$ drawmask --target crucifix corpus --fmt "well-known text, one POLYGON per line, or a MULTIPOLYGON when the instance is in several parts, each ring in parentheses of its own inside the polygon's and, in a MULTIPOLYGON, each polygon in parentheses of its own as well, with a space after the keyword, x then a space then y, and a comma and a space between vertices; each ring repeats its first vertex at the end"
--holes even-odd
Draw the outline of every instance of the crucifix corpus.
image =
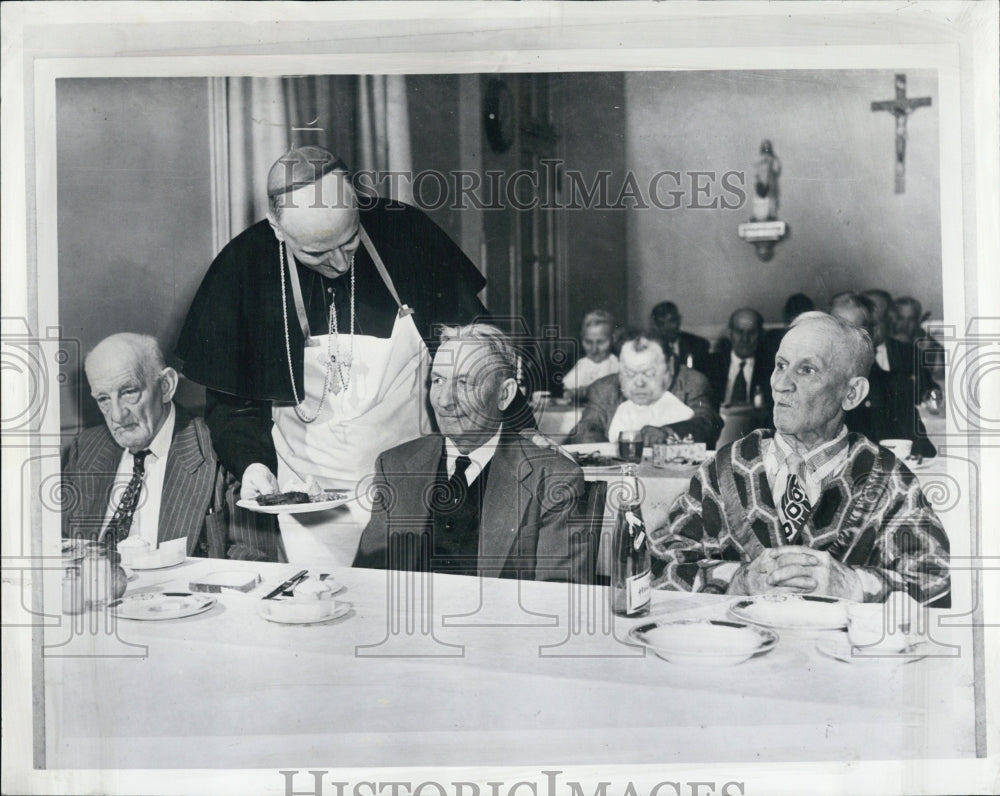
POLYGON ((895 149, 896 153, 895 168, 895 193, 899 194, 905 192, 905 158, 907 118, 916 108, 929 106, 933 103, 930 97, 906 98, 906 74, 895 74, 895 98, 891 100, 871 102, 871 111, 888 111, 895 116, 896 130, 895 149))

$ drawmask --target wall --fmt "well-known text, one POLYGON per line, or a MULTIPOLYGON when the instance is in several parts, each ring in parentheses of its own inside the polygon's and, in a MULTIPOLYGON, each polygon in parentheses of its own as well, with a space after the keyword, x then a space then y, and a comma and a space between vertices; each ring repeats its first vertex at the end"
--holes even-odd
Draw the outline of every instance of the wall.
MULTIPOLYGON (((66 79, 57 82, 57 132, 59 280, 59 315, 63 336, 79 339, 82 354, 107 335, 122 330, 156 335, 168 353, 172 349, 189 304, 213 255, 211 244, 209 140, 206 79, 66 79)), ((63 429, 73 429, 80 421, 77 394, 90 394, 76 366, 67 375, 61 405, 63 429)), ((92 400, 82 400, 84 425, 102 422, 92 400)))
MULTIPOLYGON (((749 219, 749 202, 738 209, 693 209, 690 189, 681 209, 636 211, 628 214, 629 304, 633 320, 644 319, 655 302, 669 298, 680 304, 687 327, 721 328, 732 309, 745 305, 757 307, 769 321, 779 321, 784 300, 792 292, 804 291, 822 306, 839 290, 883 287, 895 294, 913 294, 939 318, 942 310, 939 204, 937 83, 933 72, 908 70, 908 97, 931 96, 935 103, 909 116, 905 194, 894 194, 894 121, 890 113, 870 111, 870 102, 894 97, 893 70, 829 71, 627 73, 625 80, 627 111, 627 162, 644 179, 663 169, 746 172, 748 193, 761 139, 770 138, 782 163, 779 217, 790 225, 791 235, 777 246, 773 261, 760 262, 751 245, 737 238, 736 225, 749 219)), ((713 196, 733 198, 716 187, 713 196)), ((702 194, 699 205, 711 201, 702 194)))
MULTIPOLYGON (((565 257, 568 275, 564 288, 566 295, 565 333, 573 337, 579 333, 579 322, 587 311, 597 308, 607 309, 620 319, 627 317, 629 260, 627 238, 627 211, 593 208, 564 210, 565 240, 565 257)), ((623 73, 576 73, 564 75, 562 81, 564 119, 560 130, 566 169, 579 171, 588 187, 592 185, 598 171, 610 171, 609 185, 621 185, 626 165, 626 130, 625 77, 623 73)), ((569 185, 563 184, 563 195, 569 191, 569 185)))

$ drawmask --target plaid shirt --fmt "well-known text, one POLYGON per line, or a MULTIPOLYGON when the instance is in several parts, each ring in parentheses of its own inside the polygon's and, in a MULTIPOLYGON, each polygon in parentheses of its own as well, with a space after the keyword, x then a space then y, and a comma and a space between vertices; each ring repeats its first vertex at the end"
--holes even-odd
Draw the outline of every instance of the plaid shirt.
MULTIPOLYGON (((845 466, 825 479, 822 492, 802 532, 801 545, 827 552, 840 562, 855 569, 861 578, 867 601, 884 601, 891 591, 906 591, 919 602, 941 600, 938 605, 947 605, 950 586, 948 567, 949 543, 943 527, 922 492, 916 477, 889 452, 860 435, 851 433, 845 466)), ((735 575, 765 549, 782 546, 781 523, 765 469, 764 456, 774 432, 758 430, 725 447, 699 468, 686 493, 680 495, 670 509, 667 525, 650 533, 654 583, 659 588, 724 593, 735 575), (720 564, 706 566, 710 560, 720 564)))

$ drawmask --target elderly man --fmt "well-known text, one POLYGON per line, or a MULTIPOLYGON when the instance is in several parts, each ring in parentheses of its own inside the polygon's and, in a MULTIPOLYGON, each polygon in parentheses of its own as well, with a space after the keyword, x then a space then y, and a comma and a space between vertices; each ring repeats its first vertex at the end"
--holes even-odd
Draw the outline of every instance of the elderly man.
POLYGON ((581 582, 588 580, 588 539, 570 532, 570 515, 585 487, 581 468, 557 452, 537 446, 506 427, 502 417, 517 392, 515 353, 503 333, 490 325, 478 324, 444 330, 431 370, 430 400, 441 433, 418 438, 382 453, 377 460, 374 493, 379 496, 353 563, 359 567, 420 570, 455 574, 581 582))
POLYGON ((842 320, 818 311, 799 316, 781 342, 773 375, 775 432, 758 430, 723 448, 700 468, 687 491, 671 506, 666 524, 650 533, 655 581, 660 587, 734 594, 785 592, 826 595, 860 601, 884 601, 892 591, 904 591, 920 602, 949 604, 948 541, 940 522, 922 494, 917 478, 889 451, 856 434, 846 432, 844 414, 864 401, 873 354, 868 333, 842 320))
POLYGON ((651 328, 658 332, 665 351, 668 355, 672 354, 677 360, 689 367, 704 373, 708 360, 710 346, 709 341, 699 336, 681 330, 682 317, 676 304, 670 301, 665 301, 655 305, 650 315, 651 328))
POLYGON ((94 398, 103 414, 107 425, 86 429, 73 440, 63 458, 63 478, 76 502, 74 508, 63 513, 63 535, 95 538, 110 533, 118 543, 129 537, 139 537, 154 548, 166 542, 185 538, 187 555, 252 560, 278 560, 283 557, 278 536, 266 519, 235 506, 236 482, 217 461, 205 423, 172 403, 179 377, 174 369, 166 366, 155 338, 123 332, 104 339, 86 357, 84 368, 94 398))
MULTIPOLYGON (((891 373, 873 364, 868 376, 869 393, 860 405, 846 413, 845 422, 849 431, 856 432, 875 442, 891 439, 905 439, 913 441, 912 452, 915 456, 932 457, 936 455, 936 448, 927 436, 926 430, 915 405, 910 398, 907 390, 896 389, 891 373)), ((874 303, 865 295, 849 292, 836 294, 831 301, 831 314, 842 319, 874 336, 876 324, 875 317, 876 311, 874 303)))
MULTIPOLYGON (((323 148, 309 146, 291 150, 272 166, 268 178, 269 215, 230 241, 211 265, 192 303, 177 346, 185 375, 208 388, 206 418, 222 463, 241 479, 244 499, 277 491, 280 485, 312 479, 323 488, 352 488, 370 472, 378 453, 423 432, 427 341, 435 324, 469 322, 487 313, 477 296, 486 281, 460 249, 419 210, 394 201, 359 197, 344 163, 323 148)), ((289 557, 349 565, 336 549, 343 531, 332 512, 327 523, 316 517, 280 515, 289 557)), ((508 417, 509 424, 534 424, 522 395, 508 417)), ((367 518, 361 512, 354 518, 362 527, 367 518)))
POLYGON ((665 355, 660 342, 644 333, 632 332, 626 336, 621 348, 619 373, 599 379, 590 386, 583 414, 568 441, 574 443, 617 441, 619 432, 625 430, 641 430, 644 444, 651 445, 689 436, 695 441, 714 446, 722 427, 722 421, 715 409, 707 380, 702 374, 665 355))
POLYGON ((763 402, 768 406, 771 402, 771 392, 769 382, 772 364, 765 352, 762 343, 763 319, 759 312, 750 308, 743 308, 734 312, 730 317, 728 325, 728 343, 710 355, 705 373, 714 393, 724 405, 745 405, 753 402, 756 394, 760 394, 763 402))

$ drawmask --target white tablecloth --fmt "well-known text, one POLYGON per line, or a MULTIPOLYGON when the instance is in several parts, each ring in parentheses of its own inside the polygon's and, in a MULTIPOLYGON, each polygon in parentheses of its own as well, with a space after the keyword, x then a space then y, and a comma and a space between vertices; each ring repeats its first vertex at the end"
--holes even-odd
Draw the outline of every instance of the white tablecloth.
MULTIPOLYGON (((931 658, 907 665, 869 661, 849 665, 819 655, 816 640, 837 631, 814 634, 784 631, 775 650, 730 669, 678 667, 621 642, 632 622, 608 616, 605 589, 436 575, 427 579, 404 573, 343 569, 333 573, 354 609, 344 618, 321 626, 274 625, 257 615, 261 595, 294 571, 287 565, 190 560, 174 569, 144 573, 129 589, 184 589, 192 579, 221 568, 261 572, 265 581, 254 594, 221 593, 216 606, 203 615, 161 622, 118 622, 113 633, 70 633, 67 620, 45 629, 45 764, 57 768, 334 767, 338 766, 653 763, 720 761, 827 760, 969 756, 973 751, 971 642, 967 628, 931 629, 955 644, 957 657, 931 658), (398 599, 407 609, 389 611, 398 599)), ((657 592, 651 618, 725 617, 729 600, 723 597, 657 592)))

